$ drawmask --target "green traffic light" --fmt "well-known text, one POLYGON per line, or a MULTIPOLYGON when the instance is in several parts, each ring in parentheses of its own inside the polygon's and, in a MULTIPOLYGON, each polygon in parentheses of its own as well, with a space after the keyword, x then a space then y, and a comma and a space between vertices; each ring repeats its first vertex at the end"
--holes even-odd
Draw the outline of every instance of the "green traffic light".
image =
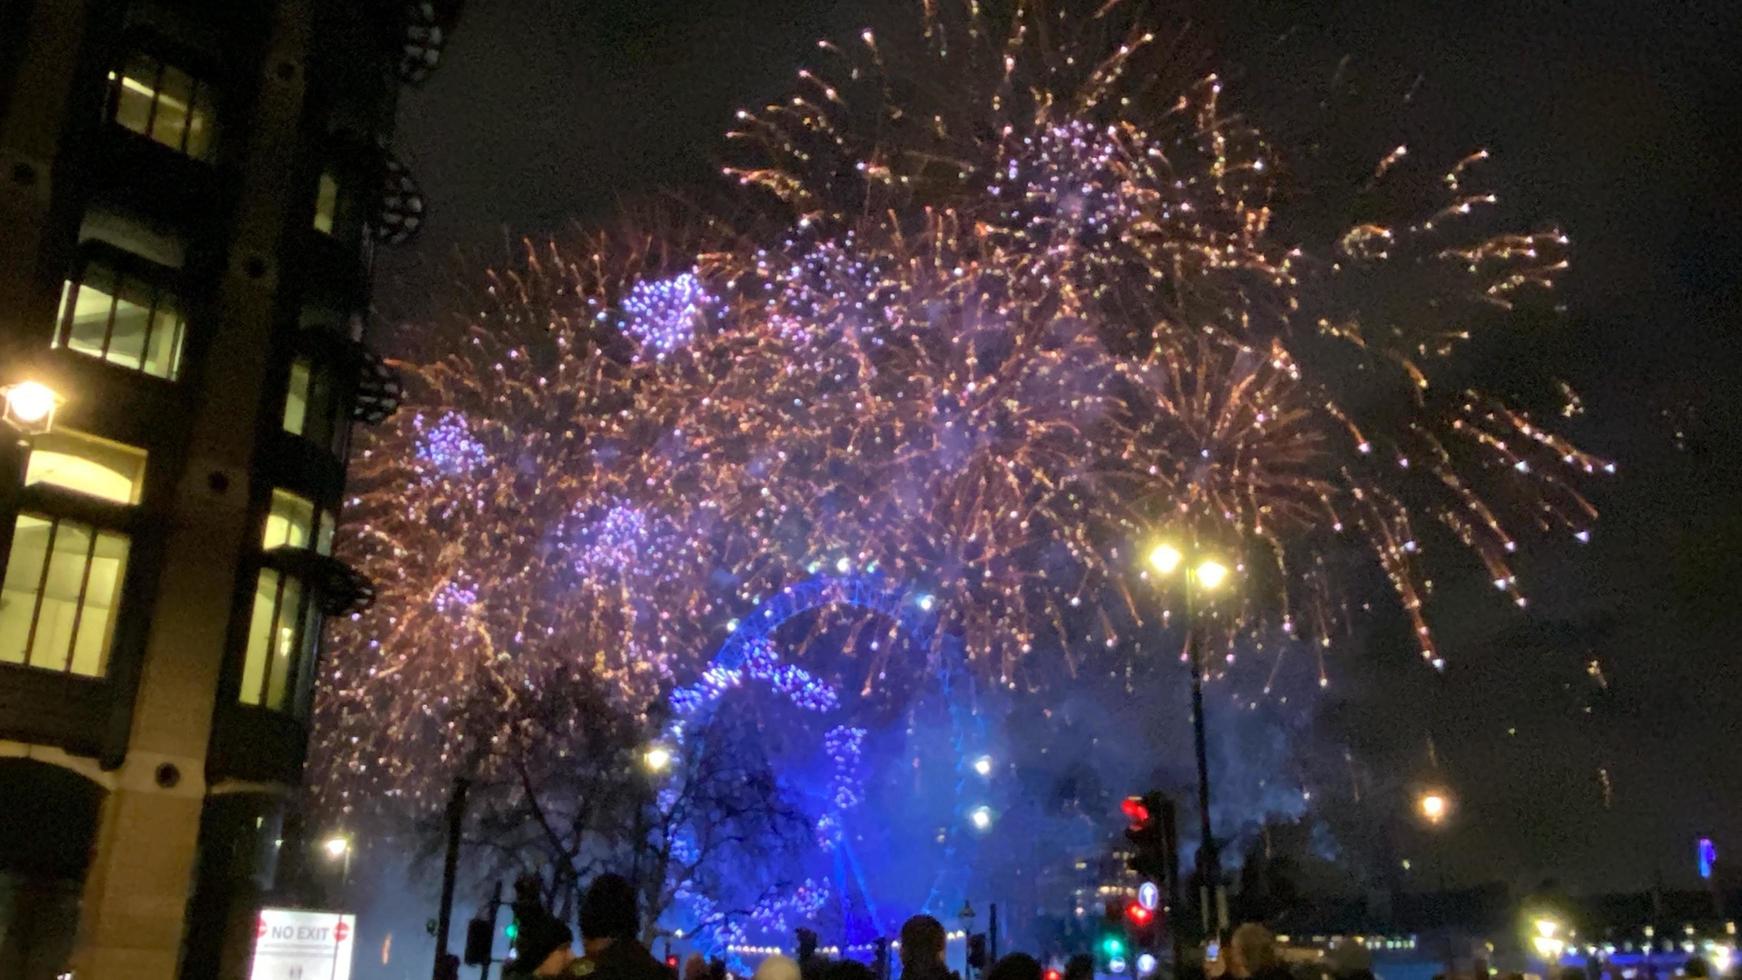
POLYGON ((517 920, 511 919, 505 929, 505 938, 512 944, 517 938, 519 929, 517 920))
POLYGON ((1113 957, 1122 955, 1124 951, 1124 943, 1118 936, 1107 936, 1102 941, 1102 950, 1109 957, 1113 957))

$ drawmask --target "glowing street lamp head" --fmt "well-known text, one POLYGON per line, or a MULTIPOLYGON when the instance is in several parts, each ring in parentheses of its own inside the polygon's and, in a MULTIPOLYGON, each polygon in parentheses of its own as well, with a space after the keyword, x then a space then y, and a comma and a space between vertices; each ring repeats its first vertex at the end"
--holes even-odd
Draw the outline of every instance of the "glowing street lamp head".
POLYGON ((1430 823, 1436 825, 1444 822, 1450 811, 1450 800, 1445 794, 1439 791, 1426 791, 1417 800, 1418 810, 1423 818, 1430 823))
POLYGON ((1183 561, 1184 556, 1177 548, 1170 544, 1163 543, 1155 546, 1149 554, 1148 559, 1151 568, 1162 575, 1171 575, 1177 570, 1183 561))
POLYGON ((645 749, 642 755, 642 763, 648 771, 655 773, 663 773, 669 769, 673 760, 671 750, 665 746, 656 744, 645 749))
POLYGON ((52 426, 55 411, 63 400, 57 392, 40 382, 27 380, 0 388, 0 396, 3 400, 4 420, 22 431, 33 433, 47 432, 52 426))
POLYGON ((975 830, 983 832, 989 829, 993 822, 993 815, 989 806, 981 805, 972 809, 969 814, 969 820, 975 830))
POLYGON ((975 759, 973 766, 976 773, 985 778, 991 774, 993 767, 993 759, 988 755, 982 755, 975 759))
POLYGON ((1213 559, 1206 559, 1196 567, 1194 575, 1198 585, 1204 589, 1213 590, 1219 588, 1226 580, 1229 574, 1229 570, 1227 566, 1213 559))
POLYGON ((351 848, 350 840, 346 835, 336 834, 329 837, 323 842, 322 846, 329 858, 336 860, 345 856, 351 848))

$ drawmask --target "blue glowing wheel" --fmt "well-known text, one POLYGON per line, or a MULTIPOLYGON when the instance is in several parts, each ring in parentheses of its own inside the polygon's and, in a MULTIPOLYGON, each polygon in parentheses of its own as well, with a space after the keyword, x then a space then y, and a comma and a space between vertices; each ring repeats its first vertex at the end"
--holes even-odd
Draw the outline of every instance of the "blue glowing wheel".
MULTIPOLYGON (((892 935, 904 915, 923 910, 944 916, 962 902, 966 886, 958 836, 973 826, 971 806, 963 804, 963 786, 987 774, 975 768, 985 736, 959 639, 940 627, 940 610, 930 593, 889 581, 875 572, 852 574, 819 574, 785 587, 729 626, 731 632, 697 682, 672 693, 666 736, 677 747, 708 723, 730 694, 746 687, 762 687, 792 718, 770 737, 795 743, 798 751, 775 754, 808 791, 805 809, 815 843, 816 874, 752 910, 750 922, 704 927, 702 909, 679 910, 703 945, 720 954, 785 944, 796 926, 829 922, 825 934, 866 950, 875 937, 892 935), (881 621, 887 632, 923 655, 923 691, 902 709, 900 723, 868 728, 858 713, 863 696, 842 695, 840 686, 782 658, 778 630, 808 613, 839 609, 881 621), (887 887, 893 852, 925 870, 923 889, 887 887), (867 781, 866 757, 890 758, 898 751, 914 772, 867 781), (930 804, 924 827, 905 825, 908 796, 930 804), (906 787, 902 780, 917 782, 924 767, 929 789, 906 787)), ((912 885, 916 872, 909 870, 903 885, 912 885)), ((705 897, 690 896, 691 903, 709 904, 705 897)))

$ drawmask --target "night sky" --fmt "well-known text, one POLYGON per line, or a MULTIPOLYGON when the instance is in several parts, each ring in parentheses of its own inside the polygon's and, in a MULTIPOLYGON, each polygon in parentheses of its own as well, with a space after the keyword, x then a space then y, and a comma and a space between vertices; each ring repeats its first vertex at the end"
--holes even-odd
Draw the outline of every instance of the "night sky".
MULTIPOLYGON (((1416 846, 1415 864, 1452 883, 1505 879, 1527 887, 1548 876, 1594 891, 1693 884, 1693 837, 1705 832, 1742 860, 1742 673, 1735 634, 1742 621, 1742 510, 1734 382, 1742 375, 1742 196, 1736 176, 1742 165, 1742 6, 1725 0, 1291 3, 1218 0, 1169 8, 1167 23, 1187 23, 1182 58, 1194 73, 1217 69, 1257 122, 1286 133, 1302 125, 1303 93, 1329 91, 1420 145, 1454 152, 1489 146, 1507 199, 1532 220, 1560 222, 1575 243, 1564 318, 1498 356, 1491 369, 1509 371, 1508 359, 1551 364, 1582 393, 1588 413, 1572 431, 1586 447, 1616 458, 1620 475, 1595 487, 1602 516, 1591 544, 1544 547, 1519 570, 1534 604, 1521 615, 1477 575, 1444 582, 1431 610, 1450 666, 1443 678, 1423 671, 1379 593, 1359 646, 1344 648, 1318 711, 1322 727, 1374 765, 1414 773, 1428 765, 1429 736, 1461 805, 1453 827, 1416 846), (1596 660, 1606 686, 1586 670, 1596 660)), ((438 72, 403 98, 398 147, 430 198, 430 219, 415 247, 385 256, 379 301, 388 316, 416 310, 456 248, 498 258, 506 234, 547 234, 659 193, 716 200, 720 137, 733 110, 780 95, 822 36, 840 36, 906 10, 905 0, 690 0, 471 0, 438 72)))

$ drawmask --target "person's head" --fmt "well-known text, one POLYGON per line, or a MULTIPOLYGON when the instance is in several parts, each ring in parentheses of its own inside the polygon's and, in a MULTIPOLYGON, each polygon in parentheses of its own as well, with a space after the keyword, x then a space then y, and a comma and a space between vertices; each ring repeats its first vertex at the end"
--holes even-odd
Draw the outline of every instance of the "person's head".
POLYGON ((575 958, 571 948, 573 936, 569 928, 556 918, 546 915, 535 915, 521 922, 516 944, 516 960, 535 977, 557 976, 575 958))
POLYGON ((1365 944, 1346 938, 1334 944, 1326 959, 1330 972, 1336 977, 1363 977, 1371 974, 1372 956, 1365 944))
POLYGON ((1095 969, 1095 961, 1093 957, 1087 954, 1076 954, 1068 959, 1063 972, 1064 980, 1093 980, 1095 969))
POLYGON ((1276 966, 1278 962, 1274 939, 1268 929, 1256 923, 1246 923, 1236 928, 1229 942, 1229 969, 1233 976, 1241 978, 1253 977, 1276 966))
POLYGON ((1042 980, 1043 968, 1037 959, 1025 953, 1018 952, 1007 955, 999 959, 988 971, 986 980, 1042 980))
POLYGON ((682 970, 682 980, 706 980, 709 976, 709 969, 706 959, 699 953, 691 953, 684 962, 682 970))
POLYGON ((800 972, 798 962, 783 955, 776 954, 766 958, 760 962, 753 973, 753 980, 799 980, 800 972))
POLYGON ((596 878, 588 889, 579 910, 579 924, 589 952, 604 948, 614 941, 633 939, 639 931, 638 899, 633 886, 622 875, 604 874, 596 878))
POLYGON ((938 966, 943 964, 946 942, 946 933, 940 921, 930 915, 920 914, 911 917, 904 923, 900 931, 900 956, 904 969, 914 966, 938 966))
POLYGON ((876 974, 866 964, 850 959, 842 959, 829 964, 823 972, 823 980, 876 980, 876 974))

